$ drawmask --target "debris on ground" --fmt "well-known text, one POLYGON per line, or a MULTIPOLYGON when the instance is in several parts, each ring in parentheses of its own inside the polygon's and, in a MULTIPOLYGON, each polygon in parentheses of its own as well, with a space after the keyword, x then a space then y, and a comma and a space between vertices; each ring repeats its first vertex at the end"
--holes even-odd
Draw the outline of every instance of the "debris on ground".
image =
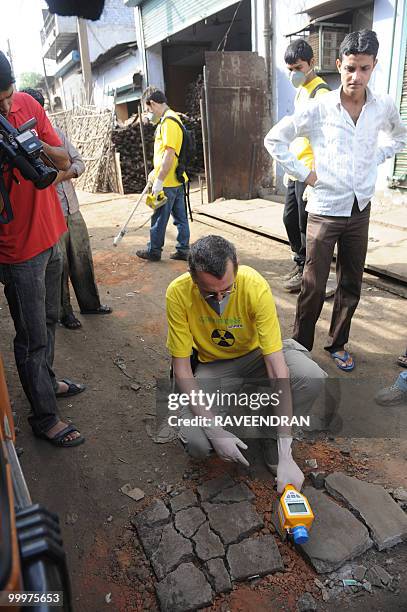
POLYGON ((139 488, 134 488, 129 484, 131 483, 127 483, 121 487, 120 491, 127 496, 136 501, 139 501, 145 497, 145 495, 144 491, 139 488))

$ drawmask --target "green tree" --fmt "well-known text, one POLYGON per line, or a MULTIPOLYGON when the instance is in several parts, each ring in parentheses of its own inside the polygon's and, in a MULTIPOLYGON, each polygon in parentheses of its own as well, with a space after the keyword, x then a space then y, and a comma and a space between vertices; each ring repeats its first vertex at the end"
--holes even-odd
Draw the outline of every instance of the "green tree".
POLYGON ((19 77, 19 89, 30 88, 36 88, 44 76, 39 73, 33 72, 22 72, 19 77))

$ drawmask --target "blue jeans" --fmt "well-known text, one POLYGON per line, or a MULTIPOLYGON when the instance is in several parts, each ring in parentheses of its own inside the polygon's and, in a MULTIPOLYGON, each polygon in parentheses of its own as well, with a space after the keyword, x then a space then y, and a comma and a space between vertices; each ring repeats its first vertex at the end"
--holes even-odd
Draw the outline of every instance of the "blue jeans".
POLYGON ((0 264, 0 281, 3 285, 16 333, 14 344, 15 359, 20 380, 31 407, 31 413, 28 420, 33 430, 39 433, 48 431, 58 422, 56 398, 55 394, 58 386, 52 367, 54 358, 55 328, 58 320, 62 267, 62 254, 57 244, 26 261, 14 264, 0 264))
POLYGON ((166 230, 170 215, 172 214, 174 224, 178 229, 176 247, 177 251, 184 252, 188 252, 190 235, 189 225, 185 207, 183 185, 176 187, 167 187, 163 189, 168 199, 167 203, 154 212, 151 219, 150 237, 150 241, 147 246, 149 253, 162 257, 161 256, 162 249, 164 245, 166 230))

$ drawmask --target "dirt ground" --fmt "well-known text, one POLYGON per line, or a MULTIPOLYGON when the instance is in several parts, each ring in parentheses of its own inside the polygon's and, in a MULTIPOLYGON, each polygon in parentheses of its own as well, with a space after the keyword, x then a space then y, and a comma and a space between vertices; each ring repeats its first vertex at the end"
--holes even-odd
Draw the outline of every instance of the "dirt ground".
MULTIPOLYGON (((115 309, 111 316, 81 316, 83 328, 73 331, 57 328, 55 367, 57 374, 87 384, 87 391, 74 399, 60 401, 61 414, 75 423, 86 437, 86 443, 76 449, 57 449, 32 437, 26 419, 28 405, 17 379, 12 351, 13 329, 4 297, 0 296, 2 349, 11 396, 21 430, 17 444, 25 449, 21 461, 33 498, 59 514, 70 568, 75 612, 133 611, 158 609, 142 551, 128 518, 170 486, 194 487, 199 480, 226 471, 249 482, 256 494, 257 509, 265 515, 267 530, 272 531, 269 514, 271 501, 276 496, 270 476, 254 453, 249 455, 252 464, 249 476, 233 466, 214 460, 204 466, 193 466, 177 442, 156 445, 146 433, 144 419, 154 413, 156 379, 167 377, 169 364, 165 346, 166 329, 164 297, 167 284, 186 269, 185 263, 168 260, 168 254, 173 250, 175 234, 173 226, 169 227, 163 260, 158 263, 145 262, 135 257, 135 250, 145 245, 148 235, 147 226, 127 236, 118 248, 112 247, 112 240, 133 205, 128 199, 82 206, 92 240, 96 273, 102 300, 115 309), (147 497, 136 503, 118 491, 126 483, 142 489, 147 497)), ((406 300, 373 285, 364 283, 361 302, 354 318, 349 347, 358 365, 353 373, 339 375, 357 378, 379 377, 385 383, 393 381, 398 371, 394 358, 405 348, 406 300)), ((365 479, 395 487, 407 487, 407 445, 405 439, 358 439, 352 441, 339 439, 297 444, 297 460, 306 473, 304 459, 315 456, 319 469, 341 469, 365 479), (348 445, 348 454, 340 452, 348 445)), ((290 337, 297 298, 282 291, 279 279, 291 266, 290 250, 284 245, 197 215, 191 226, 193 240, 209 233, 221 233, 237 245, 241 263, 253 266, 269 280, 275 297, 284 337, 290 337)), ((212 610, 239 612, 294 610, 297 596, 307 589, 320 599, 319 591, 314 584, 315 574, 289 545, 279 543, 288 572, 235 588, 231 594, 217 598, 212 610)), ((335 606, 335 610, 402 610, 407 608, 407 545, 400 545, 387 553, 377 554, 378 560, 393 557, 392 573, 401 575, 397 594, 382 591, 335 606)), ((319 324, 313 356, 330 375, 338 377, 338 372, 323 348, 332 302, 325 304, 319 324)), ((146 217, 141 214, 132 226, 139 225, 146 217)))

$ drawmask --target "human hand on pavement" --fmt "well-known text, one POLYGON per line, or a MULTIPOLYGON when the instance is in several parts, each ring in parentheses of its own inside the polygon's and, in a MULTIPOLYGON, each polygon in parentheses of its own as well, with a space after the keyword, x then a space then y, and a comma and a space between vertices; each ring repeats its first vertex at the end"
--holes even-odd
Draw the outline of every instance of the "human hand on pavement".
POLYGON ((280 437, 277 442, 278 448, 278 457, 279 457, 277 469, 277 492, 282 493, 286 485, 289 484, 293 485, 300 492, 304 479, 304 475, 294 460, 292 456, 291 443, 292 445, 292 437, 280 437))
POLYGON ((152 194, 155 196, 159 194, 163 189, 163 181, 157 178, 155 178, 152 187, 152 194))
POLYGON ((225 461, 231 461, 239 463, 245 466, 249 466, 249 463, 239 450, 239 448, 244 450, 248 449, 247 445, 232 433, 227 431, 220 427, 209 427, 204 429, 204 430, 214 449, 218 456, 225 461))

